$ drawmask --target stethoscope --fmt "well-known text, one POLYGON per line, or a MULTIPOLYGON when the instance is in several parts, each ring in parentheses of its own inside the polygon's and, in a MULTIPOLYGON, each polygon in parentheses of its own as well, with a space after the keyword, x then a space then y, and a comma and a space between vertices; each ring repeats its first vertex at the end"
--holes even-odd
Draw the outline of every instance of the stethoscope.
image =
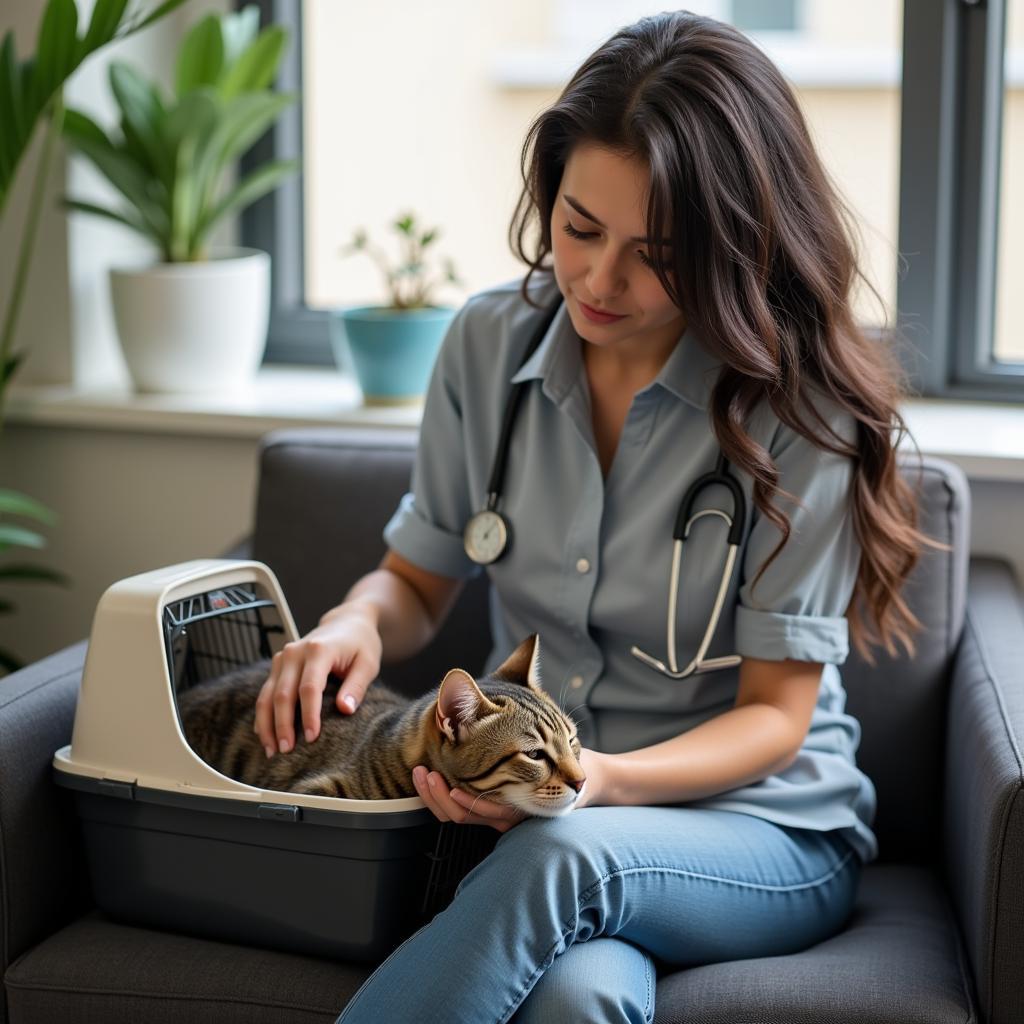
MULTIPOLYGON (((743 660, 738 654, 703 660, 713 638, 719 619, 745 526, 745 500, 739 483, 729 471, 729 462, 720 450, 715 469, 694 481, 683 496, 675 521, 667 619, 667 665, 633 645, 631 654, 646 665, 671 678, 681 679, 692 675, 736 666, 743 660), (728 526, 727 555, 719 587, 708 624, 695 656, 685 668, 678 669, 675 629, 679 579, 683 545, 695 520, 710 515, 721 517, 728 526), (719 509, 705 509, 691 516, 692 508, 701 491, 712 485, 722 485, 731 492, 733 503, 733 516, 719 509)), ((476 563, 486 565, 497 561, 509 550, 512 540, 511 523, 497 508, 501 496, 513 425, 528 381, 514 383, 507 403, 487 489, 485 507, 470 518, 464 529, 464 545, 467 555, 476 563)), ((561 296, 542 317, 530 341, 520 365, 524 365, 542 341, 563 302, 561 296)))

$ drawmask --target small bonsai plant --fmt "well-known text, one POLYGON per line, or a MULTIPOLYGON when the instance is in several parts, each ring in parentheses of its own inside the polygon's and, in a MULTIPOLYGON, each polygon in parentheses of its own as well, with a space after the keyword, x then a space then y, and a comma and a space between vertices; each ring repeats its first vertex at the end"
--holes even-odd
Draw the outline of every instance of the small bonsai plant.
POLYGON ((364 229, 357 229, 352 242, 340 250, 342 258, 364 252, 375 261, 383 273, 390 298, 389 309, 406 310, 430 308, 434 306, 433 291, 446 283, 462 285, 462 281, 457 277, 452 259, 446 257, 442 263, 443 270, 441 278, 429 279, 425 251, 439 236, 439 230, 435 228, 422 231, 417 226, 414 213, 409 212, 392 223, 392 227, 400 234, 400 243, 404 250, 400 262, 394 266, 382 251, 371 247, 364 229))
POLYGON ((255 142, 294 99, 292 94, 279 94, 270 89, 287 41, 287 32, 277 25, 259 31, 259 10, 251 4, 239 12, 221 17, 211 14, 199 21, 184 38, 178 57, 174 93, 169 97, 125 62, 112 62, 109 73, 110 87, 121 113, 119 135, 110 136, 83 112, 67 110, 63 133, 73 147, 87 157, 121 194, 126 202, 116 209, 72 199, 65 201, 69 208, 109 218, 131 228, 155 243, 166 263, 206 260, 208 235, 222 218, 251 204, 296 170, 297 161, 281 160, 265 163, 227 190, 224 179, 235 160, 255 142))

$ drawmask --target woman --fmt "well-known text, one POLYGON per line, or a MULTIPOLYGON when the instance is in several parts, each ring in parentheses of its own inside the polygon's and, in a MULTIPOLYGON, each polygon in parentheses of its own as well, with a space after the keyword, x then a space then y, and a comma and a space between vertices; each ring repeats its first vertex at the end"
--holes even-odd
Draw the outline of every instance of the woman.
MULTIPOLYGON (((918 623, 898 595, 923 543, 912 494, 897 472, 892 433, 902 392, 896 360, 859 331, 848 303, 857 263, 792 93, 774 65, 739 32, 711 19, 672 11, 622 29, 583 64, 554 106, 535 121, 524 145, 524 190, 512 227, 513 245, 530 268, 525 280, 474 295, 452 323, 428 392, 412 488, 385 530, 389 553, 310 634, 278 655, 258 703, 257 729, 270 754, 291 749, 296 699, 308 740, 319 732, 318 707, 329 671, 344 676, 337 706, 352 714, 382 663, 412 656, 432 639, 466 578, 486 563, 492 586, 493 668, 526 634, 541 634, 543 685, 579 710, 585 786, 566 817, 524 819, 510 808, 449 790, 437 773, 413 772, 417 791, 439 819, 494 827, 503 833, 493 853, 464 879, 451 905, 394 952, 351 1001, 340 1022, 651 1021, 657 961, 676 966, 789 953, 841 930, 853 906, 861 865, 876 857, 874 789, 855 763, 859 724, 846 713, 838 668, 848 655, 848 612, 857 649, 870 661, 869 641, 911 651, 918 623), (683 555, 674 653, 664 655, 671 538, 682 491, 716 465, 721 450, 749 508, 707 659, 738 653, 739 664, 674 679, 701 645, 726 561, 726 529, 713 514, 693 521, 683 555), (512 424, 498 508, 513 530, 506 550, 488 529, 463 531, 483 505, 512 386, 523 390, 512 424), (535 215, 540 235, 531 248, 523 239, 535 215)), ((727 485, 703 489, 692 510, 732 509, 727 485)))

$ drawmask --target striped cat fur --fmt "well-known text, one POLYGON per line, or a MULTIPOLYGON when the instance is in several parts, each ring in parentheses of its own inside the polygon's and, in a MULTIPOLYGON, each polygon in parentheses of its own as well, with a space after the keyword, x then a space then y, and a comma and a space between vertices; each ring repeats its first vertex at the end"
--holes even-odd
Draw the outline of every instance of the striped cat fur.
POLYGON ((183 733, 196 754, 222 774, 257 788, 353 799, 394 799, 416 795, 411 769, 420 764, 439 772, 451 787, 516 807, 529 815, 553 817, 570 812, 585 784, 576 725, 541 687, 539 673, 540 643, 536 634, 524 641, 494 673, 478 681, 461 669, 450 670, 437 688, 412 701, 377 683, 371 685, 354 715, 344 715, 336 709, 337 680, 323 695, 320 736, 311 743, 304 742, 297 708, 295 749, 268 759, 254 730, 255 701, 271 669, 267 659, 180 693, 177 703, 183 733))

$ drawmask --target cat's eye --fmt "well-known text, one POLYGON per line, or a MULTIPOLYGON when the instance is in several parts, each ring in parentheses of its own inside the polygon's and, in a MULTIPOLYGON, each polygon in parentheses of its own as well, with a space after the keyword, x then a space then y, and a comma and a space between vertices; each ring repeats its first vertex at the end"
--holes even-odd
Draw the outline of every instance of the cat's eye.
POLYGON ((530 758, 535 760, 539 760, 543 759, 545 755, 543 750, 539 749, 536 749, 528 751, 524 751, 525 755, 530 758))

